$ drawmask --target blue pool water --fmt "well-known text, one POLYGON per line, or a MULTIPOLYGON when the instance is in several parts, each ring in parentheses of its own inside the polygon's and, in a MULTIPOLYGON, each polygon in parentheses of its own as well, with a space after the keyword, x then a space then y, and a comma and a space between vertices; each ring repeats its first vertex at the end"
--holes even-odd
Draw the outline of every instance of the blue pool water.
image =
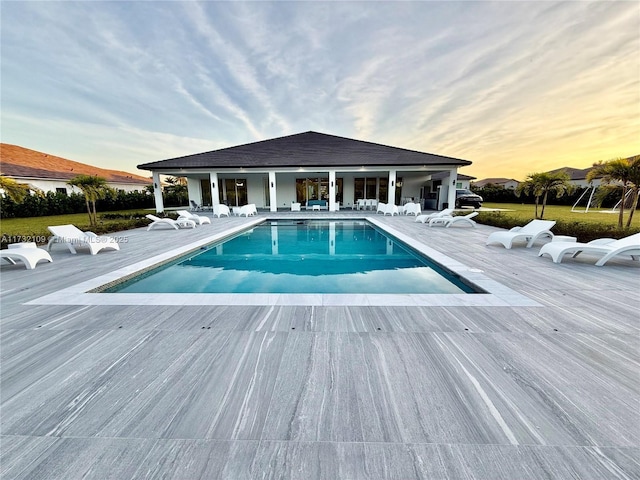
POLYGON ((340 220, 317 221, 313 220, 280 220, 267 222, 219 243, 210 245, 109 289, 108 292, 131 293, 355 293, 375 294, 430 293, 475 293, 474 289, 417 252, 364 221, 340 220))

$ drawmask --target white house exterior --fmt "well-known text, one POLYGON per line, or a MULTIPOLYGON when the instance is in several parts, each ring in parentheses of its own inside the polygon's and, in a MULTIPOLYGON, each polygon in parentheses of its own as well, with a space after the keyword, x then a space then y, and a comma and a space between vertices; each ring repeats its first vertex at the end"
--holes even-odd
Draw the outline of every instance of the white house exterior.
POLYGON ((288 209, 294 201, 302 204, 319 203, 329 211, 354 207, 359 200, 372 200, 387 203, 401 204, 410 200, 430 203, 425 207, 441 209, 444 204, 454 205, 456 187, 458 183, 458 168, 470 165, 470 161, 313 132, 307 132, 213 151, 142 164, 138 168, 152 171, 157 211, 162 212, 164 208, 160 186, 160 175, 186 177, 190 201, 204 205, 226 204, 234 207, 253 202, 258 208, 271 210, 288 209))

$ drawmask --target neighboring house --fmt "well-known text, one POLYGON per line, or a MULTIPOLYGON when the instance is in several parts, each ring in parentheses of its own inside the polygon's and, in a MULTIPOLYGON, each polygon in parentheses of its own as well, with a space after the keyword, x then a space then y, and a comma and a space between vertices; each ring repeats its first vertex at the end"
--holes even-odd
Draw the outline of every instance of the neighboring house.
MULTIPOLYGON (((578 187, 586 187, 590 185, 590 184, 586 179, 588 172, 593 168, 591 167, 580 169, 569 167, 562 167, 551 171, 548 173, 556 173, 564 170, 569 175, 571 183, 578 187)), ((600 186, 600 179, 596 177, 591 183, 592 186, 600 186)))
POLYGON ((473 186, 477 188, 483 188, 488 185, 491 185, 505 189, 516 189, 520 183, 518 180, 506 178, 487 178, 485 179, 479 180, 472 183, 473 186))
MULTIPOLYGON (((455 188, 458 182, 457 168, 470 165, 470 161, 314 132, 308 132, 139 165, 138 168, 152 171, 155 185, 160 185, 160 175, 187 177, 189 198, 199 204, 210 205, 222 203, 232 206, 240 206, 249 203, 274 211, 290 208, 291 202, 321 201, 330 212, 342 208, 353 208, 360 199, 377 200, 386 203, 400 204, 409 199, 424 200, 435 191, 434 208, 441 208, 445 202, 452 206, 455 201, 455 188), (435 174, 441 175, 440 180, 432 180, 435 174), (440 188, 434 188, 434 182, 438 182, 440 188)), ((156 209, 160 212, 164 210, 161 191, 155 188, 156 209)))
POLYGON ((15 180, 46 192, 50 191, 70 193, 80 191, 66 183, 78 174, 96 175, 106 179, 108 185, 117 190, 123 190, 128 192, 136 190, 142 191, 147 186, 152 184, 151 179, 125 172, 104 169, 21 147, 2 143, 0 147, 0 173, 15 180))

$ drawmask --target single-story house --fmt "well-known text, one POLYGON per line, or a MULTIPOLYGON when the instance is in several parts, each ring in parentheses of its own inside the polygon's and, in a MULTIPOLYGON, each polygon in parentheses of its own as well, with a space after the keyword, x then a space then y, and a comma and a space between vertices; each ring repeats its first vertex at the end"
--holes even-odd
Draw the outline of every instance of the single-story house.
POLYGON ((151 179, 126 172, 100 168, 37 151, 14 145, 2 143, 0 147, 0 154, 2 161, 0 168, 0 173, 19 182, 44 192, 63 192, 68 194, 74 192, 78 193, 80 190, 67 184, 69 180, 80 174, 92 175, 105 178, 107 185, 114 189, 129 192, 137 190, 142 191, 152 183, 151 179))
POLYGON ((478 188, 482 188, 488 185, 493 185, 493 186, 505 189, 510 189, 512 190, 517 188, 520 182, 518 180, 507 178, 487 178, 473 182, 473 186, 478 188))
POLYGON ((455 188, 459 185, 457 168, 470 165, 471 161, 309 131, 302 133, 201 153, 142 164, 137 167, 152 172, 155 190, 156 210, 161 213, 164 209, 161 190, 160 175, 186 177, 190 201, 203 205, 225 204, 229 206, 241 206, 250 202, 259 208, 271 210, 288 209, 292 203, 320 202, 329 211, 355 207, 359 200, 372 200, 401 205, 410 200, 422 202, 423 208, 441 209, 445 204, 455 205, 455 188))

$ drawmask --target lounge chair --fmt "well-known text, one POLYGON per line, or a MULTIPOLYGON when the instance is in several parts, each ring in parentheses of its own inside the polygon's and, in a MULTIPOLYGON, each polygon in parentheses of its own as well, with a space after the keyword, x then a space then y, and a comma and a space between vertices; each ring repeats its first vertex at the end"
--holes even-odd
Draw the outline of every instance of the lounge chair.
POLYGON ((10 244, 8 249, 4 249, 0 251, 0 258, 4 259, 15 266, 16 261, 22 261, 27 269, 30 270, 35 268, 37 263, 41 260, 45 260, 52 263, 52 258, 48 252, 42 249, 36 247, 35 242, 29 246, 26 246, 22 244, 14 245, 10 244))
POLYGON ((192 220, 197 224, 195 225, 211 224, 211 219, 205 216, 201 216, 190 212, 185 210, 178 210, 177 212, 180 217, 178 218, 183 218, 188 220, 192 220))
POLYGON ((164 226, 168 226, 175 229, 184 228, 195 228, 196 224, 193 220, 191 220, 184 218, 179 218, 178 220, 174 220, 170 218, 161 218, 151 214, 148 214, 144 216, 153 222, 148 226, 147 231, 160 227, 164 226))
POLYGON ((417 215, 414 222, 426 223, 433 218, 442 217, 448 216, 449 218, 455 210, 452 208, 446 208, 441 211, 428 214, 417 215))
POLYGON ((46 228, 53 234, 48 243, 46 251, 50 251, 53 243, 62 243, 66 245, 72 254, 77 254, 76 247, 80 246, 89 248, 91 255, 95 255, 100 251, 104 249, 120 250, 119 244, 113 237, 105 236, 99 236, 90 231, 84 232, 73 225, 69 224, 68 225, 50 226, 46 228))
POLYGON ((454 225, 461 224, 468 224, 473 227, 476 227, 476 222, 471 219, 480 213, 475 211, 463 216, 442 216, 431 219, 428 223, 429 227, 436 226, 444 226, 448 228, 454 225))
POLYGON ((192 211, 201 211, 202 209, 202 205, 198 204, 193 200, 190 200, 191 210, 192 211))
POLYGON ((240 208, 239 212, 239 216, 243 216, 243 215, 247 217, 252 215, 256 215, 257 214, 257 210, 255 204, 248 204, 241 207, 240 208))
POLYGON ((538 254, 539 257, 547 254, 551 257, 554 263, 561 263, 565 254, 571 253, 573 258, 582 253, 598 255, 603 255, 595 264, 597 266, 602 266, 608 261, 615 256, 624 255, 630 256, 633 260, 640 260, 640 233, 639 233, 617 240, 609 238, 598 239, 587 243, 569 242, 560 241, 547 243, 543 246, 538 254))
POLYGON ((213 206, 213 215, 218 217, 219 218, 223 215, 230 216, 230 210, 228 206, 223 204, 218 204, 213 206))
POLYGON ((292 202, 291 205, 291 211, 301 211, 301 203, 299 202, 292 202))
POLYGON ((486 241, 486 245, 494 243, 500 243, 507 249, 511 249, 513 242, 519 240, 528 242, 525 248, 531 248, 538 239, 546 237, 553 239, 554 235, 550 230, 557 222, 549 220, 536 220, 531 221, 523 227, 515 227, 508 231, 500 231, 491 233, 486 241))

